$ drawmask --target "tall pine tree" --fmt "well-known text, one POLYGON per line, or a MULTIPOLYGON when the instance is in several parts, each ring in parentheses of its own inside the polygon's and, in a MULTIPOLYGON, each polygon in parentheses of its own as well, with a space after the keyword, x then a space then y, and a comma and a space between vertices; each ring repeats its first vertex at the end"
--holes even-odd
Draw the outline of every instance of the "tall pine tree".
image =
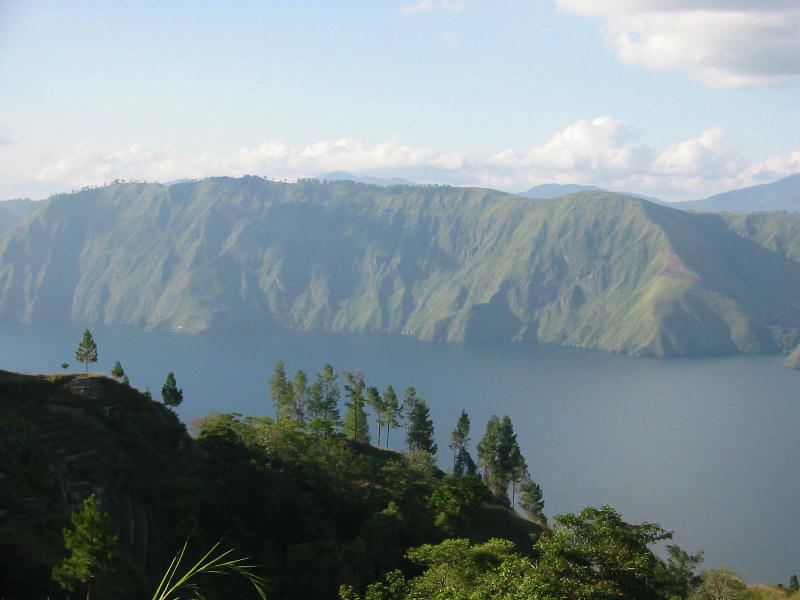
POLYGON ((451 440, 449 446, 453 451, 454 473, 458 456, 461 451, 465 449, 469 441, 470 425, 470 420, 468 414, 462 409, 461 413, 455 428, 451 434, 451 440))
POLYGON ((357 442, 368 443, 370 439, 368 428, 367 417, 364 407, 365 403, 364 392, 365 387, 363 376, 360 372, 355 374, 346 371, 343 375, 345 380, 345 391, 348 399, 345 404, 347 411, 345 416, 344 429, 347 438, 357 442))
POLYGON ((400 427, 400 421, 403 409, 403 405, 399 403, 399 400, 396 393, 391 385, 388 385, 384 393, 384 402, 386 414, 386 423, 387 427, 386 438, 386 446, 389 447, 389 435, 391 430, 400 427))
POLYGON ((435 457, 437 450, 437 445, 434 441, 434 432, 433 423, 430 417, 430 412, 424 397, 416 395, 416 391, 413 387, 407 388, 406 399, 406 404, 408 417, 407 442, 409 451, 423 451, 435 457))
POLYGON ((292 384, 287 379, 284 365, 282 361, 278 361, 274 367, 273 376, 269 381, 269 386, 272 399, 274 404, 276 420, 280 421, 289 420, 295 418, 295 410, 293 388, 292 384))

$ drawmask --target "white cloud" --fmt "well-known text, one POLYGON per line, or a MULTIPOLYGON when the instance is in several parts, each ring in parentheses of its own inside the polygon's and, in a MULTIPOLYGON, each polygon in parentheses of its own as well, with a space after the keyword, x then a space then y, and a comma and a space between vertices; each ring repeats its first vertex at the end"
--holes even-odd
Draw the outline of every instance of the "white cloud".
POLYGON ((711 87, 732 88, 775 86, 800 78, 800 3, 792 0, 688 0, 570 0, 555 0, 565 12, 604 19, 603 33, 624 63, 641 65, 654 69, 685 68, 693 79, 711 87))
POLYGON ((443 10, 457 12, 464 10, 468 4, 467 0, 419 0, 415 3, 407 5, 401 8, 401 13, 405 14, 420 13, 425 13, 443 10))
MULTIPOLYGON (((483 157, 402 143, 397 137, 374 143, 355 138, 324 140, 298 148, 280 140, 269 140, 252 147, 244 147, 229 153, 200 153, 177 156, 139 143, 115 150, 81 143, 45 157, 30 155, 24 163, 43 165, 27 171, 20 159, 13 164, 0 160, 0 198, 24 195, 36 197, 118 179, 157 181, 225 175, 236 176, 251 174, 277 179, 317 176, 330 171, 349 171, 360 175, 397 176, 420 182, 486 186, 518 192, 537 184, 549 182, 594 184, 611 189, 637 192, 671 200, 701 198, 724 190, 767 182, 800 171, 800 149, 783 156, 748 158, 728 147, 723 130, 716 126, 691 137, 658 148, 641 142, 642 134, 634 127, 607 115, 571 123, 541 143, 521 152, 509 149, 483 157)), ((0 148, 0 155, 19 155, 0 148)))

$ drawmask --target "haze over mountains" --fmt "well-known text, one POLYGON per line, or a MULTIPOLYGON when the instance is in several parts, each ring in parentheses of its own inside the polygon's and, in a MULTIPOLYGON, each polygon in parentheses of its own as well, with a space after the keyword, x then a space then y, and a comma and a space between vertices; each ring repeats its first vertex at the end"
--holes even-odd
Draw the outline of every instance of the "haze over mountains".
POLYGON ((126 183, 54 196, 0 240, 0 318, 31 322, 62 321, 98 322, 191 332, 227 329, 285 327, 312 330, 399 333, 431 341, 540 341, 648 355, 787 351, 796 345, 800 330, 800 216, 692 214, 614 193, 589 191, 552 200, 534 200, 486 189, 437 186, 374 186, 343 181, 324 184, 311 179, 291 185, 248 176, 240 179, 218 178, 171 185, 126 183))

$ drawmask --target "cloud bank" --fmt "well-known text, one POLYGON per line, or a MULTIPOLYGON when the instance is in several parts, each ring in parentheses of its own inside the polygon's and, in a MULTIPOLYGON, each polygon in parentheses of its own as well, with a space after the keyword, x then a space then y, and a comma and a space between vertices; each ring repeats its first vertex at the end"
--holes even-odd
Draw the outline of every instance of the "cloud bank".
POLYGON ((556 0, 560 9, 571 14, 600 18, 604 23, 602 30, 607 41, 615 48, 620 59, 627 64, 637 64, 653 69, 687 68, 690 77, 708 86, 720 88, 743 88, 776 86, 800 78, 800 3, 794 0, 556 0))
POLYGON ((484 157, 401 143, 397 137, 372 144, 356 138, 320 141, 300 148, 277 139, 224 154, 204 153, 174 156, 141 143, 122 148, 110 149, 83 143, 62 150, 32 169, 0 167, 0 178, 8 187, 0 198, 21 194, 14 190, 25 189, 33 197, 104 183, 116 179, 157 181, 225 175, 238 176, 249 174, 289 180, 342 170, 364 175, 405 178, 422 183, 442 183, 491 187, 511 191, 521 191, 538 184, 551 182, 593 184, 612 189, 642 193, 670 200, 694 199, 731 189, 770 181, 800 171, 800 151, 753 161, 728 147, 723 129, 715 127, 659 148, 641 143, 641 133, 637 128, 607 115, 574 122, 526 151, 506 150, 484 157))

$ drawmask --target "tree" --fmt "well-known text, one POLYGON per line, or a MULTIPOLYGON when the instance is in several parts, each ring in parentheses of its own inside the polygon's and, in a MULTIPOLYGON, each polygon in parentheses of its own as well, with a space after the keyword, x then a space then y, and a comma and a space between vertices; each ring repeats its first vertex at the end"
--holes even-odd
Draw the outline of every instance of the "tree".
POLYGON ((666 592, 669 597, 687 598, 701 582, 701 577, 695 574, 695 570, 703 562, 703 551, 699 552, 695 555, 690 555, 676 545, 667 545, 666 549, 668 556, 665 564, 667 576, 666 592))
POLYGON ((369 443, 370 439, 368 428, 367 417, 364 407, 365 402, 364 395, 365 384, 364 383, 363 374, 359 372, 355 374, 345 371, 344 376, 346 382, 345 389, 348 400, 345 404, 348 410, 345 416, 344 430, 347 438, 358 442, 369 443))
POLYGON ((367 389, 367 402, 373 410, 376 416, 376 422, 378 427, 377 444, 380 447, 381 434, 383 426, 385 423, 385 409, 383 400, 380 395, 379 391, 376 387, 372 386, 367 389))
POLYGON ((309 395, 308 380, 306 374, 301 370, 297 370, 292 383, 292 392, 293 418, 301 424, 305 421, 305 412, 309 399, 309 395))
POLYGON ((60 366, 65 372, 66 370, 69 366, 69 364, 65 362, 62 362, 60 366))
POLYGON ((453 467, 455 473, 455 469, 458 455, 461 450, 465 448, 469 441, 470 425, 470 420, 468 414, 462 409, 461 413, 458 420, 455 428, 451 433, 451 440, 449 446, 453 451, 453 467))
POLYGON ((544 502, 541 487, 531 479, 530 474, 526 473, 520 489, 521 493, 520 506, 528 517, 532 520, 540 523, 546 526, 547 520, 542 511, 544 507, 544 502))
POLYGON ((71 592, 82 585, 86 586, 86 598, 89 600, 94 583, 99 577, 110 575, 114 570, 118 556, 118 538, 111 534, 111 520, 108 514, 99 510, 95 493, 84 500, 82 510, 71 515, 72 529, 67 528, 63 530, 64 545, 71 554, 52 570, 52 578, 63 588, 71 592))
POLYGON ((275 409, 276 419, 280 421, 292 419, 295 417, 295 411, 293 387, 286 377, 284 365, 282 361, 278 361, 274 367, 273 377, 268 382, 275 409))
POLYGON ((123 374, 122 377, 123 378, 119 381, 124 385, 130 385, 130 382, 128 377, 127 374, 123 374))
POLYGON ((410 406, 408 417, 407 443, 410 451, 422 451, 434 456, 437 451, 437 445, 434 441, 434 430, 433 423, 429 415, 430 412, 424 397, 416 395, 416 391, 413 387, 407 388, 407 407, 410 406))
POLYGON ((492 415, 487 425, 485 434, 478 446, 479 457, 484 469, 484 477, 495 495, 507 499, 509 485, 520 480, 524 474, 526 469, 525 461, 521 454, 512 422, 508 416, 504 416, 501 421, 496 415, 492 415))
POLYGON ((793 593, 799 591, 800 591, 800 583, 796 574, 793 574, 790 578, 789 590, 793 593))
POLYGON ((121 365, 120 361, 117 360, 114 365, 111 371, 112 377, 117 380, 121 378, 125 375, 125 371, 121 365))
POLYGON ((672 536, 659 525, 651 523, 628 524, 609 505, 599 508, 589 507, 577 514, 558 515, 555 519, 559 527, 552 534, 540 537, 535 546, 539 556, 537 567, 531 571, 525 583, 526 597, 590 599, 614 598, 644 600, 662 600, 663 564, 647 546, 672 536))
POLYGON ((747 596, 747 589, 738 574, 726 567, 718 567, 711 570, 704 571, 701 575, 701 583, 691 596, 692 600, 741 600, 747 596))
POLYGON ((399 403, 399 400, 392 386, 388 384, 383 397, 384 398, 385 414, 387 430, 386 435, 386 446, 389 447, 389 434, 391 430, 400 427, 400 421, 403 409, 403 405, 399 403))
POLYGON ((456 457, 454 471, 454 475, 461 476, 469 475, 470 476, 477 476, 477 466, 472 458, 470 453, 464 448, 460 448, 456 457))
POLYGON ((98 355, 97 351, 97 347, 89 330, 85 329, 81 342, 80 342, 76 351, 76 360, 85 364, 87 374, 88 372, 88 364, 97 362, 98 355))
POLYGON ((176 381, 173 372, 168 372, 164 385, 162 387, 162 399, 164 404, 169 407, 176 407, 181 404, 183 397, 182 390, 177 387, 176 381))

